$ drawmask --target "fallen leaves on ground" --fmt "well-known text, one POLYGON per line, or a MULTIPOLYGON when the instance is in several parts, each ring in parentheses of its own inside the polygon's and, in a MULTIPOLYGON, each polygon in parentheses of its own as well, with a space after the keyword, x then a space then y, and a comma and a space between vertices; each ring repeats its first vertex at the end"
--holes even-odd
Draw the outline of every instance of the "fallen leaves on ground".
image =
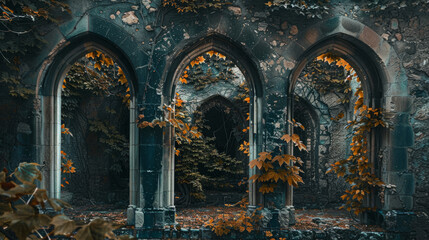
POLYGON ((290 228, 300 230, 309 230, 314 229, 323 230, 335 227, 343 229, 357 229, 362 231, 381 232, 385 231, 381 227, 373 225, 367 225, 361 224, 357 221, 352 218, 350 213, 346 211, 342 210, 334 209, 307 209, 303 210, 296 210, 295 212, 296 224, 290 228))
MULTIPOLYGON (((343 229, 357 229, 363 231, 380 232, 384 231, 380 226, 364 225, 351 218, 350 214, 346 211, 334 209, 328 209, 322 210, 318 209, 304 210, 295 210, 296 224, 290 227, 291 229, 302 230, 310 230, 314 229, 323 230, 335 227, 343 229)), ((189 228, 198 229, 211 219, 215 219, 222 214, 226 217, 231 217, 235 215, 240 211, 240 207, 213 207, 189 208, 178 208, 176 214, 176 221, 180 229, 181 228, 189 228)), ((65 215, 69 216, 70 218, 80 222, 87 223, 96 218, 102 218, 112 220, 115 224, 126 225, 126 209, 116 209, 109 205, 98 205, 96 206, 82 206, 65 210, 65 215)))
POLYGON ((84 223, 88 223, 92 220, 98 218, 102 218, 107 220, 111 220, 114 223, 120 225, 126 225, 126 209, 117 209, 110 205, 104 204, 106 205, 86 206, 75 206, 71 209, 65 209, 64 212, 65 215, 78 222, 84 223))

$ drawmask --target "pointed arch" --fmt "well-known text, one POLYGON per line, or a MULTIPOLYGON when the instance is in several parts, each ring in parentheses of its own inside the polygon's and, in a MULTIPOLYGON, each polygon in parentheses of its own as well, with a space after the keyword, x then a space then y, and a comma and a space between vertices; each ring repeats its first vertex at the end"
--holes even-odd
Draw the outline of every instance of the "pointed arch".
MULTIPOLYGON (((233 41, 227 37, 216 33, 210 33, 205 37, 194 41, 184 46, 175 55, 171 57, 166 66, 159 88, 162 89, 162 104, 170 104, 173 100, 177 81, 189 62, 202 54, 212 50, 221 53, 231 60, 239 68, 248 84, 250 91, 250 105, 249 109, 250 119, 249 141, 250 145, 250 159, 256 158, 262 147, 262 120, 264 96, 264 88, 261 74, 254 58, 239 44, 233 41)), ((164 183, 162 183, 163 187, 163 205, 167 208, 174 208, 174 155, 173 151, 174 147, 172 128, 167 128, 164 133, 163 174, 164 183)), ((255 183, 249 183, 249 201, 250 205, 257 205, 257 192, 255 183)), ((255 174, 255 169, 249 169, 249 176, 255 174)))
MULTIPOLYGON (((378 175, 385 181, 392 184, 396 184, 395 175, 399 180, 400 172, 394 166, 398 164, 405 167, 402 171, 408 169, 406 154, 401 155, 401 159, 392 153, 399 151, 403 152, 413 144, 412 131, 408 118, 409 112, 411 101, 407 87, 408 81, 399 59, 393 48, 374 31, 360 22, 341 16, 323 21, 309 28, 297 37, 299 38, 289 45, 286 52, 295 64, 288 77, 288 86, 287 90, 289 98, 288 103, 288 118, 292 117, 292 95, 298 76, 309 61, 323 53, 330 52, 336 53, 350 63, 361 77, 365 100, 366 104, 372 107, 379 107, 383 108, 387 120, 397 122, 401 127, 394 129, 380 129, 373 132, 370 141, 370 158, 378 175), (406 141, 401 141, 394 136, 400 133, 405 134, 406 141)), ((397 209, 412 209, 412 200, 401 206, 389 200, 398 197, 393 195, 386 195, 383 206, 377 202, 373 195, 370 205, 386 210, 397 209)), ((398 194, 408 199, 412 198, 412 193, 404 192, 398 194)), ((288 198, 293 198, 290 193, 288 198)), ((412 178, 414 176, 406 176, 412 178)))
MULTIPOLYGON (((36 143, 38 147, 37 152, 37 158, 39 162, 45 166, 43 186, 47 189, 50 197, 57 198, 61 197, 61 133, 61 88, 63 80, 75 61, 82 57, 87 53, 96 50, 100 51, 110 56, 122 69, 128 81, 130 90, 130 119, 136 119, 137 114, 136 109, 136 97, 138 90, 137 77, 129 57, 115 44, 109 40, 97 34, 90 32, 85 32, 70 39, 62 45, 55 55, 51 56, 50 63, 41 69, 37 83, 36 92, 41 101, 41 116, 37 119, 36 128, 37 135, 36 143)), ((138 147, 137 125, 130 120, 130 205, 136 205, 138 198, 138 147)))

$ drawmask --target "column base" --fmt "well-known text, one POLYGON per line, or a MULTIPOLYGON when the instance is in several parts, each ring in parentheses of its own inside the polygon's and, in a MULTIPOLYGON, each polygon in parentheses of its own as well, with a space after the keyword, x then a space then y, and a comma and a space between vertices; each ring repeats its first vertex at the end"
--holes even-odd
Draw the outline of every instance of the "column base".
POLYGON ((152 228, 159 229, 163 229, 165 224, 164 217, 164 209, 143 209, 144 221, 143 228, 149 228, 154 229, 152 228))
POLYGON ((288 206, 281 209, 271 209, 265 208, 261 210, 262 220, 261 219, 262 226, 263 228, 274 229, 284 229, 296 223, 295 216, 295 210, 293 206, 288 206))
POLYGON ((143 208, 136 208, 135 213, 135 227, 137 228, 141 228, 143 227, 145 222, 144 213, 142 209, 143 208))
POLYGON ((135 218, 136 206, 134 205, 129 205, 127 211, 127 225, 135 225, 135 218))
POLYGON ((388 211, 381 211, 381 215, 382 214, 384 218, 383 225, 387 232, 394 233, 409 233, 413 231, 413 226, 415 223, 417 217, 415 213, 413 212, 407 212, 395 210, 390 210, 388 211))
POLYGON ((174 225, 176 224, 175 220, 176 210, 175 206, 171 206, 167 208, 166 208, 164 212, 164 216, 165 224, 168 225, 174 225))

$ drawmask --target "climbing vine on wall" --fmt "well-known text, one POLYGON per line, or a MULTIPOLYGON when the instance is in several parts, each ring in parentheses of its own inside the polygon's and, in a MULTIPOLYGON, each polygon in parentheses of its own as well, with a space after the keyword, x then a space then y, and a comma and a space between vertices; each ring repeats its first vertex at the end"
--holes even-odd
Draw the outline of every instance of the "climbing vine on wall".
MULTIPOLYGON (((82 98, 90 96, 102 96, 106 99, 113 101, 121 102, 129 107, 130 95, 130 90, 128 82, 122 69, 114 61, 111 57, 97 50, 88 53, 82 58, 73 64, 63 81, 62 88, 62 121, 70 120, 77 116, 81 104, 82 98)), ((93 119, 88 121, 89 126, 88 130, 93 133, 97 134, 99 141, 105 148, 105 153, 109 155, 113 161, 110 165, 110 170, 119 174, 123 171, 124 165, 123 160, 128 158, 128 140, 111 121, 98 119, 93 119)), ((77 171, 73 165, 73 161, 69 158, 68 154, 62 151, 63 169, 63 173, 72 173, 77 171)), ((111 118, 117 118, 118 112, 106 106, 106 108, 100 110, 105 112, 109 116, 114 116, 111 118)), ((68 180, 64 182, 68 185, 68 180)), ((64 176, 62 180, 66 180, 64 176)))
POLYGON ((195 90, 198 91, 203 89, 210 84, 212 84, 221 81, 230 81, 237 77, 234 74, 232 69, 235 65, 231 60, 227 60, 225 55, 215 51, 211 50, 200 56, 191 61, 189 65, 185 69, 179 80, 182 84, 188 84, 193 85, 195 90))
MULTIPOLYGON (((335 172, 338 177, 343 177, 350 186, 341 197, 345 202, 344 208, 349 211, 353 210, 356 215, 362 212, 375 209, 364 206, 363 201, 376 187, 382 187, 384 184, 376 175, 373 170, 373 165, 368 157, 369 151, 369 137, 371 132, 378 126, 385 127, 386 125, 383 119, 382 109, 378 108, 372 108, 364 104, 364 94, 359 77, 356 72, 350 64, 342 58, 331 53, 326 53, 317 57, 317 60, 335 64, 344 68, 347 72, 346 80, 350 82, 354 76, 359 84, 354 94, 356 100, 354 103, 354 115, 352 120, 347 122, 347 128, 352 131, 351 153, 349 157, 335 162, 327 172, 335 172)), ((341 119, 345 114, 341 114, 333 120, 341 119)), ((343 90, 349 92, 348 88, 343 90)))
MULTIPOLYGON (((281 146, 270 152, 260 152, 258 158, 253 160, 249 163, 250 168, 256 168, 261 171, 249 178, 251 181, 260 183, 259 191, 263 194, 273 192, 279 181, 286 182, 291 186, 298 187, 298 183, 303 183, 302 177, 298 174, 303 171, 298 167, 303 163, 301 159, 291 154, 281 154, 287 150, 285 149, 280 149, 287 146, 281 146)), ((300 151, 306 151, 306 147, 297 134, 285 134, 280 138, 288 144, 292 144, 300 151)), ((302 124, 292 121, 288 124, 291 124, 295 127, 301 127, 304 131, 304 127, 302 124)))

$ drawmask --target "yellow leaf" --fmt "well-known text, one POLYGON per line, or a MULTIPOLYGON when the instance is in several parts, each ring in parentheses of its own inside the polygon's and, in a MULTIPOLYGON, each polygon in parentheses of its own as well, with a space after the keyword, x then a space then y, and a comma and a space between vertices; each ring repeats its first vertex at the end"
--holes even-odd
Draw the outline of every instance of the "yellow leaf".
POLYGON ((290 142, 291 138, 289 134, 286 134, 282 136, 281 139, 282 140, 287 142, 288 144, 290 142))
POLYGON ((272 158, 271 154, 267 152, 262 152, 260 153, 259 154, 259 161, 264 161, 266 159, 271 160, 272 158))
POLYGON ((212 50, 210 51, 208 51, 207 53, 211 58, 215 53, 216 55, 216 52, 212 50))
POLYGON ((99 70, 100 72, 101 70, 101 66, 99 62, 97 62, 94 64, 94 68, 99 70))

